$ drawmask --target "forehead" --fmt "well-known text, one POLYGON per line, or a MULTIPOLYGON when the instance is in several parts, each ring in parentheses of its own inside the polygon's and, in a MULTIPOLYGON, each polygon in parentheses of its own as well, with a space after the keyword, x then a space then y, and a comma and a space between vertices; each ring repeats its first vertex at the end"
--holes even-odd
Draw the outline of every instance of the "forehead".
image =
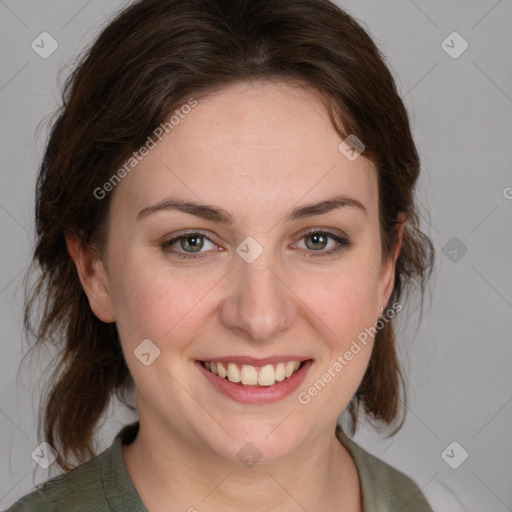
POLYGON ((115 193, 135 208, 143 208, 166 197, 179 195, 186 199, 198 200, 225 207, 226 203, 243 211, 259 209, 278 211, 280 206, 290 206, 303 199, 308 202, 325 199, 338 193, 356 196, 370 211, 376 200, 377 188, 374 164, 362 156, 351 162, 338 150, 341 139, 331 122, 320 94, 310 89, 278 82, 236 84, 197 99, 197 105, 180 116, 178 121, 149 152, 119 186, 115 193))

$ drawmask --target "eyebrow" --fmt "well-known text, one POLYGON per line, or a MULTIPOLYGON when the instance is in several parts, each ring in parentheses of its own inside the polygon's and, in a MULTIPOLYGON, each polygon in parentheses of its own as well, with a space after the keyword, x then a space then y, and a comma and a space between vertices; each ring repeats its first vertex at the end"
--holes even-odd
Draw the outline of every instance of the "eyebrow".
MULTIPOLYGON (((235 219, 230 213, 223 209, 210 205, 189 201, 185 201, 173 198, 169 198, 152 205, 144 208, 137 214, 137 220, 143 219, 154 213, 161 211, 179 211, 199 217, 203 219, 228 225, 235 225, 235 219)), ((289 212, 284 218, 284 222, 290 222, 300 220, 312 216, 323 214, 328 212, 346 207, 354 208, 357 211, 367 214, 365 206, 358 200, 352 197, 345 195, 341 195, 316 203, 306 204, 296 208, 289 212)))

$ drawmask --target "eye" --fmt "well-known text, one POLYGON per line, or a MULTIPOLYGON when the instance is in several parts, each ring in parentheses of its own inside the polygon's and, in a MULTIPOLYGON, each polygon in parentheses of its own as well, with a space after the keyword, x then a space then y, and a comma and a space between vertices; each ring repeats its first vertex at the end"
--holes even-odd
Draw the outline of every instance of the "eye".
MULTIPOLYGON (((321 257, 330 256, 336 254, 352 245, 348 238, 335 235, 335 234, 321 230, 315 230, 309 232, 302 236, 298 243, 293 244, 293 248, 299 248, 304 249, 306 257, 321 257)), ((209 256, 208 252, 218 247, 203 233, 195 231, 191 231, 172 238, 162 243, 162 249, 180 258, 195 259, 209 256)))
POLYGON ((204 234, 199 232, 187 232, 162 243, 162 248, 163 250, 174 254, 179 257, 193 259, 206 256, 206 254, 201 254, 210 250, 215 249, 216 245, 204 234))
POLYGON ((298 244, 294 244, 294 247, 299 247, 303 240, 304 242, 303 248, 307 251, 305 255, 307 257, 323 257, 333 255, 352 245, 348 238, 335 235, 335 234, 320 230, 307 232, 300 240, 298 244))

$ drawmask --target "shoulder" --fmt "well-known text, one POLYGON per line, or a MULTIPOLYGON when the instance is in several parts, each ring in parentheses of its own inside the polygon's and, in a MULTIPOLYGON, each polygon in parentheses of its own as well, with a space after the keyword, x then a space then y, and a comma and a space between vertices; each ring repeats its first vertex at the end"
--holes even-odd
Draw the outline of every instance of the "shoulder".
POLYGON ((403 512, 433 512, 422 492, 414 481, 403 473, 365 450, 347 436, 338 427, 336 434, 341 443, 348 449, 354 459, 360 478, 365 512, 395 512, 399 509, 403 512))
POLYGON ((132 430, 134 425, 129 425, 120 431, 109 448, 94 458, 70 471, 54 478, 37 487, 34 491, 23 497, 10 507, 6 512, 30 512, 34 511, 43 512, 79 512, 87 510, 108 511, 117 509, 118 501, 122 495, 123 505, 134 506, 128 509, 135 511, 140 510, 140 502, 130 481, 122 456, 122 442, 132 430))
POLYGON ((99 506, 102 498, 101 477, 102 462, 104 461, 106 452, 102 452, 99 456, 84 464, 64 474, 58 476, 37 487, 34 491, 20 499, 6 512, 53 511, 73 511, 83 510, 85 502, 101 510, 99 506))

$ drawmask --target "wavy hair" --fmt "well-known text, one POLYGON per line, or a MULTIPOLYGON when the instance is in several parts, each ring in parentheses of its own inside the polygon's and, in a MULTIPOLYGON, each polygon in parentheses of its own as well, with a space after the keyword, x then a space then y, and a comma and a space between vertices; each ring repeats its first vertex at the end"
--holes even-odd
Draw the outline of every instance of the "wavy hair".
MULTIPOLYGON (((97 425, 114 394, 124 400, 134 384, 123 357, 115 324, 104 324, 92 312, 65 244, 65 232, 77 232, 85 243, 103 247, 111 194, 100 200, 94 194, 170 114, 188 99, 237 82, 256 80, 286 81, 316 89, 325 100, 333 126, 343 138, 352 133, 365 143, 365 157, 375 163, 378 173, 380 230, 384 257, 389 256, 396 241, 396 225, 401 211, 406 215, 401 249, 396 264, 394 288, 388 306, 401 299, 405 290, 419 288, 422 296, 433 264, 434 250, 429 237, 421 231, 414 191, 421 165, 411 132, 408 115, 385 59, 368 34, 356 20, 328 0, 140 0, 128 6, 111 20, 79 61, 64 85, 60 108, 51 129, 37 179, 36 204, 36 243, 33 264, 38 279, 26 290, 25 329, 35 340, 32 348, 52 343, 59 355, 42 400, 38 424, 46 441, 58 450, 60 466, 66 470, 94 455, 93 442, 97 425)), ((375 426, 403 424, 404 381, 398 363, 392 321, 378 331, 367 371, 348 408, 354 433, 359 413, 363 411, 375 426)))

